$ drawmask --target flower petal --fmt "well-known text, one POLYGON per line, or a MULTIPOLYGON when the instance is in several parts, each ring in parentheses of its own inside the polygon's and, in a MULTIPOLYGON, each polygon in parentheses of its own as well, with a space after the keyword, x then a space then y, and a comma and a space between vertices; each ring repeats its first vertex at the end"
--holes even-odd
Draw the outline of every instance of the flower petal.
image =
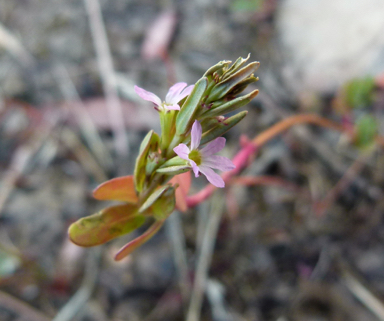
POLYGON ((187 85, 187 83, 181 82, 174 84, 169 90, 166 96, 165 101, 167 104, 171 104, 172 105, 178 103, 179 100, 176 101, 175 99, 182 91, 187 85))
POLYGON ((199 168, 200 172, 204 174, 210 183, 217 187, 221 188, 225 187, 225 183, 221 176, 216 173, 210 168, 206 166, 200 166, 199 168))
POLYGON ((175 105, 164 105, 165 108, 169 110, 180 110, 180 106, 177 104, 173 104, 175 105))
POLYGON ((193 171, 195 175, 195 177, 199 177, 199 172, 200 172, 199 168, 196 163, 192 160, 190 160, 190 163, 192 167, 193 171))
POLYGON ((186 87, 183 91, 176 96, 174 98, 174 103, 176 103, 180 101, 191 93, 194 87, 194 85, 189 85, 191 86, 186 87))
POLYGON ((142 99, 153 102, 155 105, 160 106, 161 104, 162 103, 160 98, 156 95, 152 93, 147 91, 142 88, 135 85, 134 88, 135 91, 142 99))
POLYGON ((181 158, 187 160, 189 160, 189 158, 188 156, 190 152, 190 150, 187 146, 187 145, 181 143, 173 149, 176 154, 181 158))
POLYGON ((195 121, 193 124, 191 132, 191 150, 195 150, 199 146, 202 134, 202 127, 200 123, 196 120, 195 121))
POLYGON ((226 157, 217 155, 212 155, 207 158, 203 159, 202 164, 202 166, 207 166, 211 168, 220 170, 221 171, 228 171, 233 169, 236 167, 231 160, 226 157))
POLYGON ((224 148, 226 141, 227 140, 223 137, 219 137, 214 140, 206 145, 200 152, 201 152, 203 158, 208 157, 220 151, 224 148))

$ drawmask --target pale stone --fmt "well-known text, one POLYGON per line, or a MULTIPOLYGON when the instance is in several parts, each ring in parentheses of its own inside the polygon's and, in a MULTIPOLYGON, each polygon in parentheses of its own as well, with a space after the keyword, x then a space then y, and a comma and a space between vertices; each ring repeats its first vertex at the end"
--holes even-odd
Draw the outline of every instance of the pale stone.
POLYGON ((384 0, 284 0, 281 4, 277 17, 277 28, 281 46, 284 63, 282 72, 284 81, 295 93, 312 92, 331 92, 346 81, 353 78, 368 75, 377 75, 384 72, 384 0))

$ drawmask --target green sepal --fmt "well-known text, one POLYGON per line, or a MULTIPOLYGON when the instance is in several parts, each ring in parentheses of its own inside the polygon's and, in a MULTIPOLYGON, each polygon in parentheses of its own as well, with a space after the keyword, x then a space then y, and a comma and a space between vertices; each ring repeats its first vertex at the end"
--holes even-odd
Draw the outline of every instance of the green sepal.
POLYGON ((176 118, 176 133, 180 136, 186 134, 190 130, 195 119, 195 115, 201 105, 201 100, 203 96, 206 89, 208 83, 207 78, 204 77, 199 80, 195 84, 194 88, 181 108, 176 118))
POLYGON ((105 208, 97 213, 80 219, 71 225, 68 230, 69 236, 72 242, 80 246, 87 247, 103 244, 115 238, 131 232, 141 226, 145 221, 145 213, 139 214, 137 206, 133 204, 126 204, 105 208))
POLYGON ((217 122, 219 123, 215 127, 208 131, 203 134, 201 140, 200 145, 206 144, 216 138, 221 136, 230 129, 238 123, 247 115, 248 111, 242 111, 233 116, 230 117, 221 122, 217 122))
POLYGON ((145 137, 141 143, 138 158, 137 156, 134 172, 134 178, 136 191, 140 193, 143 189, 146 178, 146 172, 147 158, 150 151, 157 151, 160 139, 158 135, 152 129, 145 137))
POLYGON ((214 108, 212 108, 203 114, 200 118, 203 119, 207 117, 213 117, 221 115, 224 115, 248 104, 254 97, 256 97, 259 91, 255 90, 250 93, 232 100, 218 107, 214 108))
POLYGON ((244 80, 249 77, 253 77, 253 72, 256 71, 259 66, 259 62, 253 62, 239 70, 228 78, 222 81, 215 85, 211 91, 209 96, 206 101, 208 103, 212 101, 220 99, 227 95, 230 91, 234 89, 235 86, 244 80))
POLYGON ((175 132, 174 119, 176 114, 175 110, 164 110, 159 112, 161 128, 161 149, 164 150, 167 148, 173 137, 175 132))
POLYGON ((355 142, 356 146, 363 149, 371 146, 375 141, 375 137, 377 136, 378 130, 378 125, 377 121, 373 116, 369 115, 363 115, 356 123, 356 140, 355 142))

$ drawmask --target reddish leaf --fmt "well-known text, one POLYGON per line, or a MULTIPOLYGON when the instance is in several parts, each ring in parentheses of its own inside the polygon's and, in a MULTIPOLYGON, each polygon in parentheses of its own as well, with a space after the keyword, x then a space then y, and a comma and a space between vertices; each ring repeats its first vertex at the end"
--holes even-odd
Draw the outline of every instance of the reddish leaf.
POLYGON ((133 176, 124 176, 122 177, 118 177, 105 182, 100 185, 93 191, 93 195, 95 199, 102 200, 112 200, 125 202, 130 203, 137 203, 138 199, 135 189, 133 176))
POLYGON ((170 182, 175 185, 176 184, 180 185, 179 186, 175 191, 176 201, 176 208, 182 212, 186 212, 188 208, 187 202, 186 201, 186 197, 189 191, 191 184, 191 172, 187 172, 175 176, 172 178, 170 182))
POLYGON ((138 209, 135 205, 129 204, 125 204, 106 208, 95 214, 81 219, 72 224, 69 228, 69 236, 72 242, 80 246, 87 247, 99 245, 135 230, 143 224, 145 220, 145 215, 138 214, 138 209))
POLYGON ((142 245, 154 236, 162 226, 164 222, 165 221, 156 221, 156 222, 152 224, 148 230, 143 234, 125 245, 121 248, 115 256, 115 260, 118 261, 122 259, 134 251, 134 250, 142 245))

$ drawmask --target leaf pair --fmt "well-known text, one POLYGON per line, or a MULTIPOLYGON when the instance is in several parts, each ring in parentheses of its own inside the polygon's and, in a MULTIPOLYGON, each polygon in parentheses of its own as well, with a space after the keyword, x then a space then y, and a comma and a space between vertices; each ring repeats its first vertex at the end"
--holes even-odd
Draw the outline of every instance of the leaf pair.
POLYGON ((127 204, 118 205, 109 207, 102 210, 97 213, 81 219, 72 224, 69 228, 69 236, 72 242, 80 246, 87 247, 95 246, 103 244, 111 240, 131 232, 143 225, 148 217, 153 217, 155 220, 148 230, 140 236, 127 244, 116 254, 115 259, 120 260, 129 254, 135 249, 150 239, 161 227, 166 219, 172 212, 177 202, 182 211, 187 209, 185 198, 190 186, 190 174, 189 179, 185 176, 181 179, 176 178, 172 183, 181 183, 182 188, 179 188, 176 194, 178 201, 175 200, 175 187, 170 184, 162 186, 154 191, 141 206, 138 202, 138 198, 135 191, 134 180, 133 176, 125 176, 112 179, 98 186, 93 193, 94 197, 99 200, 108 200, 126 202, 127 204))

